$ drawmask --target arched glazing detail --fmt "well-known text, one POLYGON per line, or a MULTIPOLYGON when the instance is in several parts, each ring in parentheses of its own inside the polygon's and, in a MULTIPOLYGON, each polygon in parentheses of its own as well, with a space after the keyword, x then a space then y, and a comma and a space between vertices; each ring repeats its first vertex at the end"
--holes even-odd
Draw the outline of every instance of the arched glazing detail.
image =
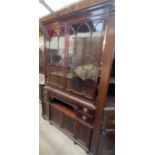
POLYGON ((72 84, 69 82, 72 81, 73 76, 73 72, 72 71, 75 66, 76 63, 74 58, 73 58, 75 54, 75 47, 76 35, 76 31, 74 27, 70 26, 68 30, 69 37, 68 38, 68 48, 67 63, 67 88, 68 90, 72 90, 72 84))
POLYGON ((50 37, 49 44, 47 52, 47 82, 52 85, 57 85, 55 86, 63 87, 63 71, 64 53, 64 29, 57 29, 50 32, 50 37))
POLYGON ((47 64, 49 65, 53 65, 54 63, 54 56, 53 58, 54 52, 55 54, 58 48, 58 36, 56 32, 54 31, 51 32, 52 34, 49 40, 49 43, 47 51, 47 64))
MULTIPOLYGON (((70 26, 70 32, 73 28, 74 32, 69 34, 69 38, 72 38, 72 40, 74 43, 74 50, 70 51, 68 48, 68 52, 70 56, 71 55, 69 60, 68 61, 68 74, 72 75, 67 81, 67 89, 72 92, 80 95, 83 96, 93 99, 95 94, 94 89, 97 85, 97 83, 98 63, 100 56, 101 51, 100 50, 103 33, 104 26, 103 21, 97 20, 99 21, 89 21, 84 23, 78 24, 74 24, 70 26)), ((69 45, 70 43, 70 39, 69 40, 69 45)))

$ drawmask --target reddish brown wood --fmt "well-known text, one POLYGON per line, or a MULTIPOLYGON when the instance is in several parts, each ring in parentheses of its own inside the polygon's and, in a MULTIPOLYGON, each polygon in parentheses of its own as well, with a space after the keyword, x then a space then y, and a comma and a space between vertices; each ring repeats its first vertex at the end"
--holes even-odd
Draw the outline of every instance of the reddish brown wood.
MULTIPOLYGON (((114 11, 113 6, 113 1, 109 0, 105 1, 96 0, 90 0, 90 5, 85 1, 69 9, 65 9, 59 12, 61 16, 61 22, 52 17, 42 19, 42 24, 43 22, 45 28, 45 32, 52 31, 56 29, 64 28, 65 37, 64 62, 62 69, 62 77, 56 75, 56 77, 53 76, 52 78, 57 80, 59 85, 47 81, 47 76, 49 72, 54 71, 59 71, 61 67, 57 66, 49 67, 45 60, 46 71, 45 69, 46 77, 46 81, 45 86, 43 89, 43 104, 44 117, 66 134, 76 143, 83 147, 86 151, 90 151, 90 154, 98 155, 98 148, 100 141, 101 134, 103 129, 106 129, 107 133, 114 128, 112 123, 114 118, 114 113, 109 113, 108 108, 114 109, 112 97, 111 96, 110 101, 107 97, 108 88, 110 83, 112 83, 110 79, 113 58, 114 48, 114 15, 112 12, 114 11), (99 45, 100 51, 96 61, 98 65, 98 71, 96 75, 96 84, 94 84, 92 90, 94 95, 90 96, 83 95, 80 91, 78 92, 67 89, 67 70, 69 42, 69 27, 74 24, 84 23, 88 21, 93 21, 99 19, 104 22, 104 31, 104 35, 101 39, 100 46, 99 45), (104 125, 107 120, 108 124, 104 125)), ((87 48, 89 53, 92 47, 85 42, 83 47, 87 52, 87 48)), ((45 58, 47 58, 48 49, 45 47, 45 58)), ((74 52, 79 52, 77 42, 74 52)), ((82 56, 86 55, 83 51, 82 56)), ((80 88, 84 85, 79 85, 80 88)), ((45 38, 47 37, 45 34, 45 38)))
MULTIPOLYGON (((66 21, 68 23, 66 24, 64 23, 60 23, 57 25, 51 24, 47 27, 49 27, 48 30, 52 30, 51 31, 56 29, 60 29, 61 26, 62 28, 61 24, 64 25, 66 25, 65 28, 65 35, 66 35, 65 39, 65 43, 66 43, 64 55, 64 66, 62 68, 64 76, 64 77, 61 78, 63 79, 58 83, 60 84, 62 80, 62 85, 61 86, 59 85, 57 86, 63 87, 65 90, 67 83, 66 85, 67 81, 66 77, 67 73, 67 59, 68 49, 68 45, 67 41, 68 41, 67 25, 68 24, 70 25, 78 23, 78 24, 83 23, 84 23, 91 20, 91 21, 100 20, 104 20, 104 25, 108 24, 107 23, 106 17, 103 17, 103 15, 98 15, 97 13, 97 16, 92 16, 90 12, 89 14, 85 14, 81 17, 75 20, 75 16, 74 19, 70 19, 69 21, 70 22, 66 21)), ((95 100, 96 90, 97 85, 96 85, 98 77, 96 74, 96 80, 95 80, 93 85, 94 89, 93 87, 94 92, 93 90, 92 95, 91 97, 84 94, 79 94, 80 96, 87 97, 89 99, 95 100)), ((47 67, 46 71, 46 75, 48 71, 49 73, 49 69, 47 69, 52 67, 47 67)), ((98 58, 100 59, 101 51, 100 52, 98 58)), ((100 42, 100 47, 102 47, 102 42, 100 42)), ((78 94, 78 93, 72 90, 72 92, 78 94)), ((56 67, 55 70, 58 70, 58 67, 56 67)), ((103 38, 105 37, 101 37, 101 41, 103 38)), ((96 61, 100 62, 100 60, 98 60, 96 61)), ((75 51, 75 53, 77 49, 78 52, 78 50, 77 48, 75 51)), ((54 69, 52 66, 53 70, 54 72, 54 69)), ((102 8, 101 11, 103 10, 102 8)), ((54 85, 56 85, 55 83, 54 85)))
POLYGON ((114 50, 113 52, 114 44, 114 38, 115 40, 114 33, 114 17, 113 15, 109 17, 109 21, 107 29, 107 33, 106 44, 104 49, 103 58, 103 63, 101 73, 101 77, 105 77, 101 79, 99 87, 99 91, 97 101, 96 113, 95 120, 94 128, 91 145, 91 152, 94 154, 98 153, 97 152, 100 135, 101 129, 102 113, 105 103, 107 95, 108 85, 109 87, 109 81, 111 73, 111 69, 113 60, 114 50))
POLYGON ((75 119, 76 117, 76 115, 73 110, 72 110, 68 108, 63 105, 55 103, 53 103, 51 104, 52 108, 56 109, 65 114, 69 116, 70 117, 75 119))
POLYGON ((42 41, 41 41, 43 46, 41 47, 39 47, 39 73, 41 74, 45 74, 45 57, 44 44, 44 38, 42 34, 40 37, 43 38, 42 41))
POLYGON ((95 110, 95 106, 94 106, 92 101, 90 101, 87 99, 85 99, 78 97, 75 95, 65 92, 58 88, 53 87, 55 86, 49 87, 50 86, 45 86, 45 88, 49 90, 49 92, 50 90, 52 94, 59 98, 59 97, 65 100, 66 101, 67 101, 74 104, 78 104, 82 106, 84 106, 90 109, 95 110))
MULTIPOLYGON (((87 125, 78 119, 78 116, 74 110, 75 109, 70 108, 63 104, 59 102, 51 102, 51 108, 50 112, 52 112, 50 118, 50 122, 60 129, 72 138, 76 143, 80 143, 87 152, 88 150, 90 141, 92 130, 92 128, 88 125, 87 125)), ((46 115, 45 118, 47 118, 46 115)))
MULTIPOLYGON (((79 12, 79 10, 86 10, 86 8, 87 8, 91 9, 89 8, 94 7, 98 5, 103 4, 107 2, 109 2, 109 0, 89 0, 90 1, 86 0, 84 0, 80 2, 69 6, 69 7, 62 9, 61 10, 57 12, 59 16, 68 15, 72 13, 75 13, 76 11, 79 12)), ((50 20, 55 18, 55 16, 54 16, 50 14, 51 15, 48 15, 40 19, 40 22, 43 23, 50 20)), ((111 1, 113 0, 110 0, 111 1)))

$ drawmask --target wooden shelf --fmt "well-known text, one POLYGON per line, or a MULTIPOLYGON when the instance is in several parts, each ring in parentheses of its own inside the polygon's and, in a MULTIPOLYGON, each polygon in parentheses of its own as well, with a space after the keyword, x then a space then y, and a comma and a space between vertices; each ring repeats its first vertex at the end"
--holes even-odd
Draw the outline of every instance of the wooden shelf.
POLYGON ((72 109, 65 105, 62 105, 58 103, 52 103, 51 106, 57 110, 61 112, 70 117, 75 119, 76 118, 76 114, 73 109, 72 109))
POLYGON ((103 129, 102 132, 103 135, 108 135, 115 134, 115 129, 103 129))
POLYGON ((114 111, 115 109, 115 96, 111 97, 107 97, 105 107, 104 106, 104 111, 114 111))

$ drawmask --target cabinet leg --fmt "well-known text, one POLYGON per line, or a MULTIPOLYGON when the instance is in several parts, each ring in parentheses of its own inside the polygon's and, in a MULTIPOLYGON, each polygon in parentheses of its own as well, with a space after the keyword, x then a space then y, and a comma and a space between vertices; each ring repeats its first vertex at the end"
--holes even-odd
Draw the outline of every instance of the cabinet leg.
POLYGON ((43 119, 45 120, 46 119, 44 115, 42 115, 43 119))
POLYGON ((89 154, 89 151, 86 151, 86 154, 89 154))

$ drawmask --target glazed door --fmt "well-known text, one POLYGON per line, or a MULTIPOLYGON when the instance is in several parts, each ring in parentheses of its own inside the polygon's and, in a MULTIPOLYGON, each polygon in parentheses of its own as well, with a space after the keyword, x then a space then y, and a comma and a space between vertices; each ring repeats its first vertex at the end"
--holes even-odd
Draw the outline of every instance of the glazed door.
POLYGON ((104 36, 105 24, 104 20, 102 19, 103 20, 98 20, 88 21, 70 24, 68 26, 68 52, 67 73, 67 90, 79 95, 82 96, 86 97, 90 99, 94 99, 96 91, 97 85, 99 68, 100 64, 100 60, 102 49, 102 45, 104 36))
POLYGON ((44 38, 45 37, 41 36, 39 38, 39 72, 40 74, 44 74, 45 71, 44 66, 44 38))
POLYGON ((63 88, 64 74, 64 55, 65 43, 64 32, 64 28, 59 28, 57 29, 51 30, 47 32, 46 37, 46 82, 51 85, 57 86, 63 88))

